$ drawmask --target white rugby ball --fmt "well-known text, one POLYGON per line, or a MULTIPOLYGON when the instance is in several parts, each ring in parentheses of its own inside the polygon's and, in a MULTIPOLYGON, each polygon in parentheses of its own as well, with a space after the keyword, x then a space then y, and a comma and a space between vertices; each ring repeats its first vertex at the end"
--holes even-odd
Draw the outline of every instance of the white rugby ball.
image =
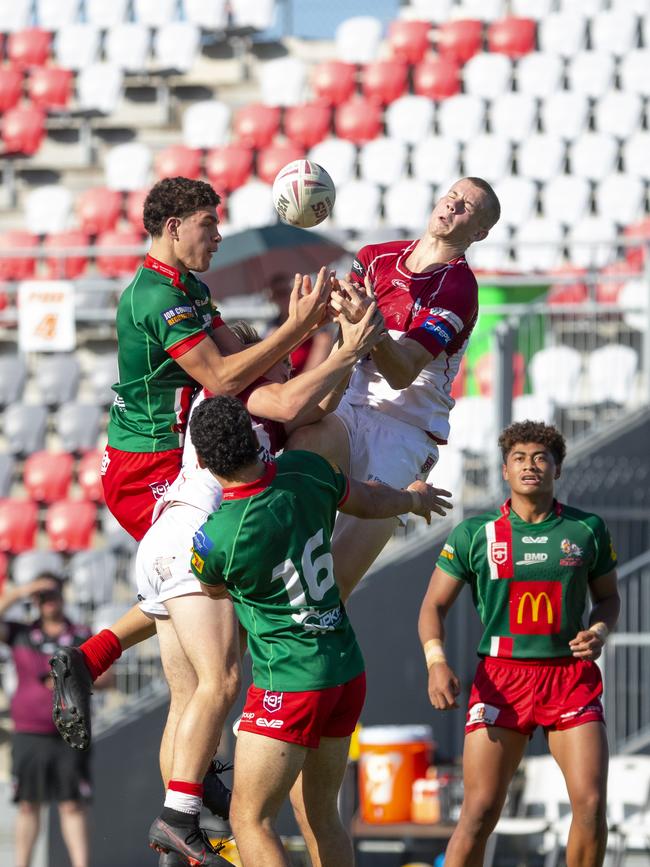
POLYGON ((334 205, 336 193, 332 179, 323 167, 312 161, 304 159, 290 162, 278 172, 273 184, 272 193, 274 206, 282 221, 292 225, 304 228, 312 227, 320 223, 330 215, 334 205))

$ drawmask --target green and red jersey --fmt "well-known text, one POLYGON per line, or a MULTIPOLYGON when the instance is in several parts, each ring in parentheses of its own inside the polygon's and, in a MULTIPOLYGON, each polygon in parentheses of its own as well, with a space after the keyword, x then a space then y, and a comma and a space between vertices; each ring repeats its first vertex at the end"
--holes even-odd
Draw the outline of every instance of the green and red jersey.
POLYGON ((571 656, 568 644, 585 625, 583 621, 589 582, 612 571, 616 565, 616 556, 608 529, 600 517, 556 502, 550 514, 540 523, 528 524, 512 511, 509 499, 499 510, 463 520, 451 533, 438 558, 437 566, 452 577, 469 583, 484 630, 478 649, 479 655, 523 659, 541 659, 571 656))
POLYGON ((118 304, 117 320, 119 382, 113 386, 117 394, 110 411, 108 442, 111 447, 128 452, 157 452, 181 448, 187 424, 191 399, 198 385, 176 361, 180 357, 208 336, 212 329, 222 324, 207 287, 190 272, 185 275, 148 255, 132 281, 123 292, 118 304))
POLYGON ((339 594, 334 575, 330 541, 338 506, 345 500, 348 490, 348 478, 319 455, 298 450, 285 453, 267 466, 263 477, 248 485, 223 490, 222 505, 194 535, 191 568, 200 582, 212 585, 225 584, 232 597, 239 620, 248 632, 248 646, 253 659, 253 684, 262 689, 292 692, 318 690, 346 683, 365 670, 362 655, 339 594))

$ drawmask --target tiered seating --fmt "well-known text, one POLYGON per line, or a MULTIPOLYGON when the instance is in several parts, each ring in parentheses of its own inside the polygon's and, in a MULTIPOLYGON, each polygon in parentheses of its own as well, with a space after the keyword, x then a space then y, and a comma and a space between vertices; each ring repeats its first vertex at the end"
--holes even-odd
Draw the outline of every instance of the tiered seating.
POLYGON ((97 511, 95 505, 87 501, 79 500, 63 499, 51 504, 47 510, 45 521, 45 526, 48 537, 48 543, 53 550, 70 553, 87 549, 91 546, 93 536, 95 529, 97 511))
POLYGON ((36 502, 48 505, 56 501, 67 497, 72 481, 73 466, 74 462, 72 455, 66 452, 60 453, 45 451, 32 453, 25 461, 23 472, 23 478, 26 491, 29 497, 36 502))

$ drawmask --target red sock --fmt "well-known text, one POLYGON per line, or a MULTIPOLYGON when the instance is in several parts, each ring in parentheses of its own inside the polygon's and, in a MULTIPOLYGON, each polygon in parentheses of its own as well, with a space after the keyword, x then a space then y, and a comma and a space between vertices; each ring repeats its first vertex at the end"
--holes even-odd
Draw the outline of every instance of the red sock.
POLYGON ((110 668, 113 663, 122 655, 122 649, 119 639, 110 629, 104 629, 97 634, 93 636, 83 643, 79 648, 83 655, 93 681, 110 668))

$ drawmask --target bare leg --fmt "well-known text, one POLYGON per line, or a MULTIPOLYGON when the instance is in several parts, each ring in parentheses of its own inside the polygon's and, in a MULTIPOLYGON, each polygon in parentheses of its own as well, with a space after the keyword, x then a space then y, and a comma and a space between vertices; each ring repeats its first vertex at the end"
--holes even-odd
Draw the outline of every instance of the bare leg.
POLYGON ((449 842, 445 856, 445 867, 482 867, 486 843, 499 818, 510 782, 523 756, 528 739, 526 735, 505 728, 492 727, 475 730, 465 736, 463 764, 464 798, 458 823, 449 842))
POLYGON ((137 603, 115 622, 109 629, 115 634, 119 641, 123 651, 151 637, 156 634, 156 623, 142 611, 137 603))
POLYGON ((84 804, 78 801, 63 801, 58 804, 61 832, 68 851, 71 867, 88 867, 89 861, 89 848, 87 814, 84 804))
POLYGON ((279 838, 273 827, 273 822, 296 780, 305 761, 308 752, 307 748, 248 732, 239 732, 236 746, 234 784, 230 815, 231 825, 236 838, 242 863, 246 867, 290 867, 290 863, 279 838))
POLYGON ((334 415, 329 415, 319 422, 301 427, 296 429, 290 436, 285 449, 301 449, 314 452, 337 464, 347 475, 350 471, 350 446, 348 432, 342 421, 334 415))
POLYGON ((337 804, 338 793, 342 783, 347 762, 350 738, 322 738, 318 749, 309 751, 301 773, 291 791, 291 800, 295 815, 308 848, 312 867, 353 867, 354 857, 351 841, 341 821, 337 804))
POLYGON ((398 524, 397 518, 374 520, 363 520, 350 515, 339 513, 336 520, 332 543, 332 550, 334 561, 334 571, 342 600, 345 602, 379 555, 391 537, 398 524))
POLYGON ((19 801, 15 827, 15 859, 16 867, 29 867, 33 851, 38 835, 40 827, 40 803, 24 801, 19 801))
POLYGON ((583 725, 560 731, 549 732, 549 746, 564 775, 572 808, 572 820, 567 844, 566 859, 568 867, 600 867, 604 861, 607 837, 606 800, 608 757, 607 739, 604 726, 598 722, 590 722, 583 725))

